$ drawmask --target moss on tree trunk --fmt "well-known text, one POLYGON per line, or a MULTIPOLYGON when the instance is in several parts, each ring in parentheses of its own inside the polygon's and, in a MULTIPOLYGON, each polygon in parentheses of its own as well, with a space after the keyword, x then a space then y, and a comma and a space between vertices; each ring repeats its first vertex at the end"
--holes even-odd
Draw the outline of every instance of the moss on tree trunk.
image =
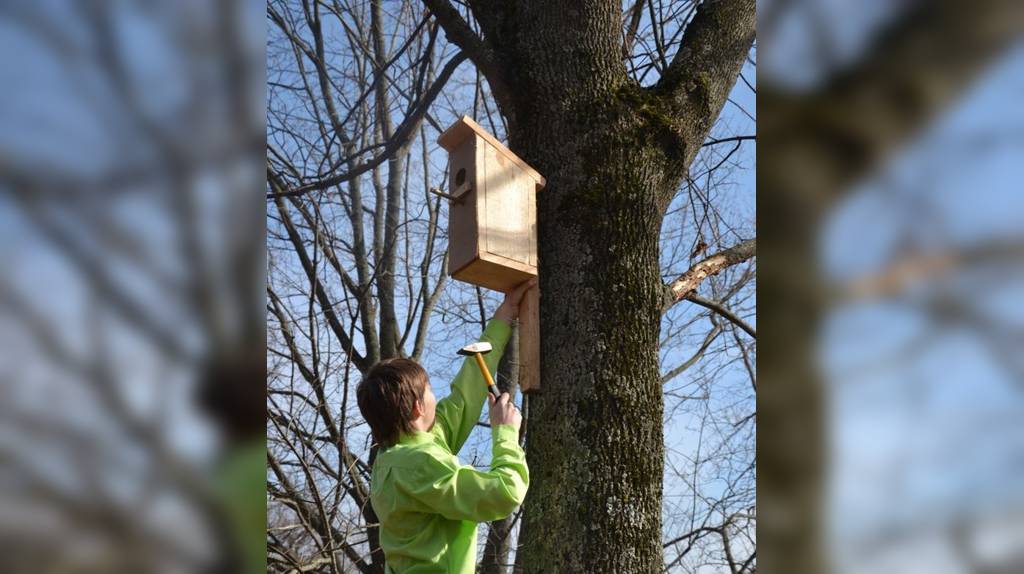
POLYGON ((651 143, 640 118, 625 108, 605 107, 606 117, 594 117, 597 101, 588 107, 588 117, 561 124, 567 131, 554 133, 547 122, 532 138, 530 160, 548 176, 548 187, 538 195, 538 213, 542 338, 541 393, 531 396, 527 455, 531 470, 531 487, 525 504, 518 562, 524 572, 660 572, 663 566, 661 542, 661 514, 663 467, 662 395, 658 367, 658 347, 662 298, 658 261, 658 242, 662 212, 658 193, 665 185, 665 166, 657 160, 661 150, 651 143), (590 146, 573 146, 570 158, 557 142, 590 141, 590 146))

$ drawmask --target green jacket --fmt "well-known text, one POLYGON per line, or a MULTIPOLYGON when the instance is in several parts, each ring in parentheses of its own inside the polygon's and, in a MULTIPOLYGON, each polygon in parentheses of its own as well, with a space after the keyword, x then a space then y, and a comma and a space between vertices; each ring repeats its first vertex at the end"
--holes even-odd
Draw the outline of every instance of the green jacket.
MULTIPOLYGON (((450 395, 437 403, 435 423, 431 431, 402 436, 396 445, 379 453, 372 468, 371 501, 380 522, 380 544, 384 552, 387 572, 399 574, 439 573, 471 574, 475 571, 477 523, 508 517, 524 499, 529 481, 525 455, 518 443, 518 433, 512 425, 499 425, 492 429, 492 465, 487 473, 460 464, 456 455, 466 441, 486 402, 487 388, 475 360, 469 356, 453 381, 450 395)), ((511 327, 503 320, 491 319, 481 339, 492 343, 493 349, 485 358, 488 368, 494 372, 510 335, 511 327)))

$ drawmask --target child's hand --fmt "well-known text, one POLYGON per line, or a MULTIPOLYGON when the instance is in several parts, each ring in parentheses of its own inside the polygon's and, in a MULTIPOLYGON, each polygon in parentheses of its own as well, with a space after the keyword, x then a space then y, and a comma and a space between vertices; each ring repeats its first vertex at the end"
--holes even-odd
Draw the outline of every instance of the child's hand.
POLYGON ((496 428, 500 424, 507 424, 511 425, 518 431, 520 427, 522 419, 522 415, 511 400, 508 393, 502 393, 499 399, 495 400, 494 395, 488 392, 489 412, 489 416, 492 428, 496 428))
POLYGON ((518 318, 519 314, 519 306, 524 295, 529 289, 537 287, 537 278, 532 278, 515 287, 512 291, 507 293, 503 302, 498 308, 493 317, 510 323, 518 318))

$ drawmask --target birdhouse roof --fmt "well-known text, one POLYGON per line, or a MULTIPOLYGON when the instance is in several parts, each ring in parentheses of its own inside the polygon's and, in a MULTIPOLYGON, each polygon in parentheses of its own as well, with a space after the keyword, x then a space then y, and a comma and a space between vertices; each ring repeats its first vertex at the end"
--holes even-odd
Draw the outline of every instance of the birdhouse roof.
POLYGON ((449 127, 438 138, 438 143, 448 151, 451 152, 460 146, 466 138, 475 133, 493 147, 504 155, 538 182, 539 186, 544 186, 546 182, 544 177, 531 167, 472 119, 464 115, 449 127))

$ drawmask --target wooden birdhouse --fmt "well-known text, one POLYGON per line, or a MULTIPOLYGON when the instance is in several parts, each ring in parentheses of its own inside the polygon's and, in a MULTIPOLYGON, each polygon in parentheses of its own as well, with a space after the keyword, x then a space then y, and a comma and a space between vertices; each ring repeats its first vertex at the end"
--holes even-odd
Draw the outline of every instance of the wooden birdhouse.
POLYGON ((449 217, 449 267, 454 278, 487 288, 504 292, 537 274, 535 192, 545 186, 544 178, 469 117, 464 116, 439 136, 438 143, 450 153, 449 194, 452 200, 449 217))
MULTIPOLYGON (((450 200, 449 223, 449 269, 455 279, 497 291, 506 292, 537 274, 537 226, 535 193, 545 186, 545 178, 469 117, 463 116, 439 136, 438 143, 449 152, 449 185, 446 197, 450 200)), ((533 290, 520 309, 520 385, 524 393, 539 388, 539 303, 537 290, 533 290)))

